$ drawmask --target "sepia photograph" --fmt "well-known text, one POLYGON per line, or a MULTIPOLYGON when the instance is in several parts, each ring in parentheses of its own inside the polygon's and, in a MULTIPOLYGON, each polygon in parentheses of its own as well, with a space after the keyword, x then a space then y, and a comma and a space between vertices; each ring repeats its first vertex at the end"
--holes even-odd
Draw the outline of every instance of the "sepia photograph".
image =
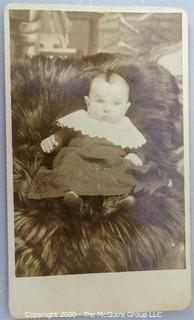
POLYGON ((40 8, 23 8, 8 9, 8 37, 10 61, 8 73, 10 108, 7 114, 10 153, 7 158, 11 178, 8 187, 13 210, 14 241, 11 245, 14 253, 14 274, 16 278, 90 274, 112 274, 140 271, 183 270, 187 269, 185 218, 189 214, 186 196, 189 190, 185 189, 187 182, 186 172, 188 163, 185 159, 185 129, 184 108, 186 108, 183 82, 185 75, 184 66, 183 27, 183 13, 179 11, 128 11, 101 9, 91 10, 40 8))
POLYGON ((182 87, 182 15, 171 13, 113 13, 12 10, 10 15, 12 135, 15 223, 15 259, 17 276, 36 276, 81 273, 111 272, 156 269, 176 269, 185 267, 184 242, 184 184, 183 161, 182 87))

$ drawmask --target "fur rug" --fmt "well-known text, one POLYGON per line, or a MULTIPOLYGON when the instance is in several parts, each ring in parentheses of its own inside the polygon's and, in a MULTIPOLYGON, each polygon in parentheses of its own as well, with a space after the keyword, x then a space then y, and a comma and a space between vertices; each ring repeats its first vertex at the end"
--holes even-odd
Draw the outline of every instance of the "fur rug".
POLYGON ((12 108, 13 160, 15 220, 15 248, 16 276, 38 276, 102 272, 113 272, 135 270, 150 270, 159 268, 161 260, 174 243, 184 242, 184 201, 183 196, 184 182, 182 177, 176 171, 176 160, 173 155, 173 151, 182 145, 181 116, 182 111, 178 98, 179 91, 175 79, 163 68, 149 62, 133 61, 126 56, 120 56, 105 54, 100 54, 95 56, 78 59, 69 59, 38 57, 18 63, 12 66, 11 76, 12 82, 12 108), (84 106, 83 96, 87 94, 88 80, 92 75, 94 69, 99 67, 112 69, 118 73, 122 71, 131 88, 131 107, 128 114, 133 122, 145 136, 148 142, 143 149, 144 157, 154 162, 157 169, 157 177, 152 171, 139 179, 143 182, 132 191, 136 199, 136 204, 129 210, 123 209, 108 216, 103 216, 100 201, 91 202, 93 215, 86 213, 83 217, 70 210, 65 209, 61 199, 39 200, 34 207, 32 201, 27 200, 27 193, 34 177, 41 165, 51 166, 53 156, 43 154, 40 149, 40 141, 52 133, 55 128, 56 119, 84 106), (165 176, 172 180, 172 187, 165 187, 160 184, 160 177, 165 176))

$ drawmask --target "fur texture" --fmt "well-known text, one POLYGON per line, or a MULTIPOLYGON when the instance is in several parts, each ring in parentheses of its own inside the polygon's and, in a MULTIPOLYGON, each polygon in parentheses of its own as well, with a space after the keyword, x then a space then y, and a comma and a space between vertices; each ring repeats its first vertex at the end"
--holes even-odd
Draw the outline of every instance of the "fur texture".
POLYGON ((159 268, 160 261, 171 246, 172 242, 184 241, 184 203, 183 196, 184 182, 181 176, 176 172, 176 162, 173 156, 173 150, 182 145, 182 133, 180 129, 181 117, 181 108, 178 98, 179 91, 175 79, 163 68, 147 62, 133 61, 126 56, 100 54, 93 57, 86 57, 81 60, 39 57, 13 65, 12 70, 12 113, 14 194, 15 208, 16 276, 34 276, 102 272, 111 272, 135 270, 149 270, 159 268), (128 81, 131 89, 130 98, 132 105, 128 114, 131 119, 144 135, 148 142, 142 150, 144 157, 157 165, 157 179, 153 172, 142 177, 142 185, 133 191, 137 201, 130 210, 125 208, 108 216, 104 217, 101 209, 101 200, 91 201, 86 196, 85 201, 90 204, 83 217, 72 210, 66 210, 61 199, 40 200, 35 203, 26 199, 32 180, 39 168, 44 165, 50 166, 54 157, 50 155, 45 156, 40 149, 40 141, 52 133, 55 128, 55 120, 60 117, 84 106, 83 96, 87 93, 88 81, 99 69, 107 68, 119 73, 128 81), (161 187, 159 180, 160 175, 165 175, 173 181, 173 187, 161 187))

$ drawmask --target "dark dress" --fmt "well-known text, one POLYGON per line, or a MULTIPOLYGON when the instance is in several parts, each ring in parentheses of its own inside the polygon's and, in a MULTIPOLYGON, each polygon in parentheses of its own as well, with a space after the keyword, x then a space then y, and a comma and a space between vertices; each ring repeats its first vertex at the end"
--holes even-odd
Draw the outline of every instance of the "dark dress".
MULTIPOLYGON (((120 147, 115 145, 103 138, 93 138, 76 132, 71 138, 67 146, 64 147, 59 151, 54 160, 52 170, 44 169, 38 172, 33 182, 28 198, 32 199, 53 198, 64 196, 65 192, 71 190, 82 196, 104 196, 128 194, 135 184, 135 180, 132 172, 134 171, 145 172, 149 170, 149 165, 145 165, 141 167, 137 167, 130 161, 124 158, 128 153, 129 151, 120 147)), ((61 133, 56 136, 59 137, 61 133)))

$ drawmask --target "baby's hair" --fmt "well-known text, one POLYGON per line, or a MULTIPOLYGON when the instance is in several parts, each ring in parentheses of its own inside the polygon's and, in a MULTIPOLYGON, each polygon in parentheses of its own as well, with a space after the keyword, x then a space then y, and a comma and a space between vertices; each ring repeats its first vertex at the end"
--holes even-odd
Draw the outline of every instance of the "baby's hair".
MULTIPOLYGON (((112 77, 115 73, 113 70, 109 69, 108 70, 101 73, 101 75, 104 75, 105 81, 110 82, 110 81, 112 77)), ((100 77, 100 74, 99 75, 100 77)))
POLYGON ((118 70, 110 69, 98 69, 100 68, 96 69, 98 70, 94 69, 91 75, 91 77, 89 77, 89 79, 87 91, 89 92, 92 82, 94 79, 101 78, 107 82, 111 82, 115 77, 116 76, 117 76, 122 79, 125 83, 128 89, 129 93, 129 99, 130 97, 130 88, 129 84, 126 80, 125 77, 120 74, 121 73, 116 71, 118 70))

